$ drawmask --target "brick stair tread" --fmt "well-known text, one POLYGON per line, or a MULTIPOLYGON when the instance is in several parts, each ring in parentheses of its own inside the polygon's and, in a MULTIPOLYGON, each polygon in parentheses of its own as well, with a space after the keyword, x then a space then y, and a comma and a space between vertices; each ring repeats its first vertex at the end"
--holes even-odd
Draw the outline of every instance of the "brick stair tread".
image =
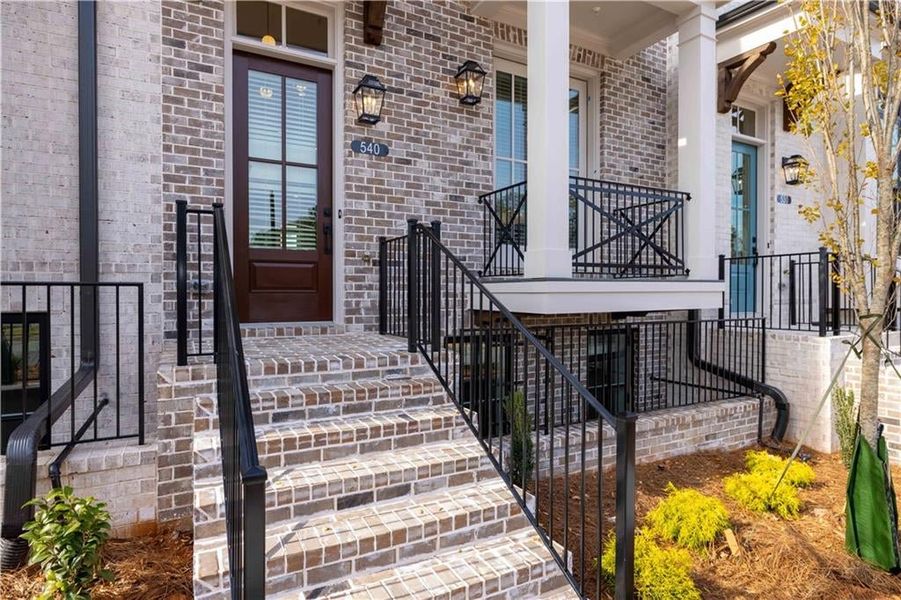
MULTIPOLYGON (((267 505, 270 509, 295 504, 321 503, 323 510, 340 510, 342 503, 364 502, 363 496, 369 495, 368 504, 379 499, 408 495, 401 489, 405 486, 415 493, 424 493, 432 490, 427 488, 417 491, 416 484, 440 477, 447 477, 484 468, 494 472, 480 444, 475 440, 462 439, 415 446, 394 451, 373 453, 360 456, 352 456, 326 461, 270 469, 268 473, 267 494, 267 505)), ((213 476, 195 481, 195 494, 201 499, 195 507, 195 520, 206 514, 206 521, 225 518, 216 511, 224 506, 222 477, 213 476)))
MULTIPOLYGON (((394 436, 419 431, 458 426, 462 421, 458 410, 452 405, 392 411, 369 415, 335 417, 327 420, 307 421, 296 421, 259 425, 255 427, 256 438, 262 454, 264 449, 271 445, 282 447, 269 449, 265 453, 300 450, 313 447, 321 447, 394 436)), ((217 447, 219 442, 219 431, 212 430, 194 435, 195 453, 217 447)))
POLYGON ((268 376, 308 374, 426 366, 424 359, 417 353, 409 353, 403 341, 369 333, 347 333, 319 336, 281 337, 265 337, 246 339, 244 345, 247 376, 254 380, 252 384, 259 384, 261 378, 268 376))
MULTIPOLYGON (((275 412, 279 421, 288 421, 299 411, 311 411, 301 417, 307 420, 322 418, 333 418, 342 414, 336 410, 358 413, 369 413, 384 410, 397 410, 403 408, 402 403, 412 398, 435 396, 434 405, 450 403, 440 382, 433 376, 398 376, 391 378, 382 378, 283 386, 250 390, 249 396, 255 420, 265 413, 275 412)), ((214 412, 215 394, 205 394, 198 397, 198 401, 204 410, 214 412)))
MULTIPOLYGON (((284 565, 277 571, 287 574, 333 565, 394 547, 405 546, 436 537, 448 544, 468 541, 466 537, 444 537, 467 528, 504 520, 520 514, 515 501, 503 481, 498 478, 489 481, 327 514, 311 519, 299 527, 291 520, 267 524, 266 553, 270 573, 274 564, 284 565)), ((195 540, 195 556, 212 550, 219 555, 218 568, 208 572, 212 564, 201 560, 199 569, 195 563, 195 577, 205 578, 228 572, 228 563, 223 553, 226 546, 224 534, 195 540)))
MULTIPOLYGON (((485 598, 525 584, 559 576, 558 567, 537 534, 529 527, 512 535, 503 536, 448 550, 421 561, 374 573, 366 574, 350 579, 344 589, 330 593, 323 600, 369 599, 376 600, 485 598)), ((279 595, 279 600, 291 597, 279 595)))

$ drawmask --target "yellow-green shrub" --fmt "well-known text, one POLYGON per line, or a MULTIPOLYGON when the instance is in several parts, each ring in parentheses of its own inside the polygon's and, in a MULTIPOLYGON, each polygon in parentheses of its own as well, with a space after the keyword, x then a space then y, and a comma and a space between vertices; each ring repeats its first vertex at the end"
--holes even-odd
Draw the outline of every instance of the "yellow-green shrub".
POLYGON ((680 546, 695 550, 701 549, 713 542, 722 531, 729 527, 729 517, 725 506, 716 498, 702 494, 696 490, 687 488, 678 489, 671 482, 667 487, 668 495, 646 517, 650 532, 662 538, 676 542, 680 546))
POLYGON ((725 493, 747 509, 758 512, 772 512, 784 518, 793 518, 797 516, 801 506, 801 501, 796 487, 784 481, 773 491, 779 476, 779 472, 756 471, 749 473, 738 473, 727 477, 724 481, 725 493))
MULTIPOLYGON (((775 474, 777 479, 785 469, 788 459, 784 459, 764 451, 749 451, 746 455, 746 466, 749 472, 763 474, 775 474)), ((788 469, 782 483, 798 487, 805 487, 812 484, 815 479, 814 471, 808 464, 795 460, 788 469)))
MULTIPOLYGON (((701 600, 701 596, 690 576, 692 558, 688 551, 680 548, 663 548, 656 543, 650 534, 642 530, 637 530, 635 537, 635 579, 636 597, 657 600, 701 600)), ((611 536, 608 540, 601 561, 602 573, 611 581, 615 576, 615 539, 611 536)))

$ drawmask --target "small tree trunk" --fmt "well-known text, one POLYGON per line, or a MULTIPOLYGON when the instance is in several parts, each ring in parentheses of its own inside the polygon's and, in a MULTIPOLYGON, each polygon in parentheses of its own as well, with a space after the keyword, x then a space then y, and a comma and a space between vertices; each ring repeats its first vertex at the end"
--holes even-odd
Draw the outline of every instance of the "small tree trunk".
POLYGON ((865 334, 866 329, 872 325, 872 319, 878 317, 871 317, 865 321, 861 320, 860 329, 862 335, 861 380, 859 414, 860 434, 876 449, 876 435, 878 423, 878 415, 879 382, 881 355, 879 345, 874 341, 881 338, 882 329, 879 324, 873 327, 869 334, 865 334))

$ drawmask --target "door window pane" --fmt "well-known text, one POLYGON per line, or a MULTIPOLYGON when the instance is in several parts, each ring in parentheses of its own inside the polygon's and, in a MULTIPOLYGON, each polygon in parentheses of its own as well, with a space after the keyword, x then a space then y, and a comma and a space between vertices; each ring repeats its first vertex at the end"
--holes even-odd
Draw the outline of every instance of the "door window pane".
POLYGON ((521 160, 527 160, 527 80, 522 77, 515 77, 514 81, 513 128, 513 142, 514 158, 521 160))
POLYGON ((282 116, 282 78, 277 75, 255 71, 248 71, 248 151, 250 157, 277 160, 281 160, 282 116))
POLYGON ((313 165, 317 164, 317 86, 315 82, 296 79, 286 78, 286 162, 292 162, 313 165))
POLYGON ((286 171, 286 248, 294 250, 315 250, 317 237, 317 168, 287 166, 286 171))
POLYGON ((281 165, 250 161, 248 172, 248 203, 249 243, 251 247, 262 248, 280 248, 282 244, 282 204, 281 165))
POLYGON ((286 45, 328 54, 328 21, 326 17, 288 7, 285 9, 286 29, 286 45))
POLYGON ((508 73, 497 72, 497 97, 495 111, 495 130, 496 140, 495 149, 497 157, 512 158, 512 75, 508 73))
POLYGON ((512 184, 512 169, 511 162, 507 160, 496 160, 495 171, 495 183, 498 188, 505 187, 512 184))
POLYGON ((578 90, 570 89, 569 94, 569 159, 570 175, 577 176, 580 174, 581 157, 580 146, 580 95, 578 90))

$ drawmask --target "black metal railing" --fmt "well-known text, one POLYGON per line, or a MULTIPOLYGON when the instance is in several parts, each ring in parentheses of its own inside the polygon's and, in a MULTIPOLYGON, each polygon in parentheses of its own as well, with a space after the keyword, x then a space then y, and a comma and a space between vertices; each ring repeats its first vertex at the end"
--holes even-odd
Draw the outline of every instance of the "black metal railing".
MULTIPOLYGON (((687 275, 684 260, 684 230, 682 214, 684 205, 691 197, 685 192, 618 183, 571 176, 569 180, 569 244, 573 254, 573 272, 576 277, 593 278, 651 278, 681 276, 687 275)), ((488 277, 522 276, 527 242, 527 183, 522 182, 481 196, 478 201, 483 205, 483 251, 481 275, 488 277)))
POLYGON ((190 357, 212 357, 216 347, 216 330, 213 321, 216 310, 215 304, 217 296, 214 292, 213 263, 217 240, 213 209, 189 208, 185 200, 176 200, 176 301, 177 361, 179 365, 185 365, 190 357))
MULTIPOLYGON (((727 399, 756 396, 756 392, 736 380, 764 381, 765 320, 761 318, 744 318, 724 320, 704 320, 696 319, 625 322, 621 321, 598 324, 558 324, 532 328, 536 336, 586 387, 613 415, 622 412, 643 413, 663 409, 689 406, 727 399), (717 365, 725 371, 739 376, 730 379, 700 367, 701 363, 717 365)), ((591 409, 585 416, 574 405, 572 414, 564 414, 558 410, 553 426, 560 426, 566 418, 573 422, 597 418, 591 409)), ((550 414, 542 415, 545 423, 550 422, 550 414)))
MULTIPOLYGON (((231 266, 224 212, 221 204, 214 204, 212 209, 189 209, 179 202, 177 225, 177 268, 179 284, 177 288, 179 312, 177 323, 179 364, 186 365, 188 356, 213 355, 217 369, 217 402, 223 479, 231 598, 236 599, 257 599, 265 596, 265 538, 266 534, 265 503, 266 470, 260 466, 247 382, 246 369, 231 266), (210 269, 205 271, 201 240, 196 247, 198 280, 204 272, 212 274, 212 298, 207 302, 212 311, 212 325, 205 339, 214 341, 213 351, 206 350, 202 344, 203 310, 198 308, 198 336, 195 351, 188 352, 187 303, 187 218, 188 214, 212 215, 210 269)), ((199 226, 195 231, 199 238, 202 233, 199 226)))
MULTIPOLYGON (((793 253, 731 257, 719 255, 719 278, 728 283, 719 315, 729 317, 755 315, 766 317, 770 329, 805 331, 815 331, 821 336, 852 330, 858 327, 855 306, 851 295, 838 283, 843 275, 841 261, 824 247, 814 252, 793 253)), ((892 306, 886 315, 886 330, 893 331, 898 329, 897 291, 892 293, 892 306)), ((875 270, 868 267, 865 284, 868 289, 872 287, 875 270)))
POLYGON ((635 413, 612 414, 549 349, 482 285, 478 277, 441 243, 439 223, 426 227, 411 219, 406 237, 380 243, 380 306, 381 331, 396 334, 405 331, 409 350, 422 352, 525 513, 576 590, 583 596, 613 592, 616 598, 631 598, 633 590, 635 505, 635 413), (607 543, 616 543, 615 579, 612 583, 601 576, 597 561, 607 543), (556 414, 585 413, 590 409, 598 416, 593 421, 564 418, 551 432, 543 428, 543 415, 548 414, 556 424, 556 414), (615 465, 615 483, 606 482, 601 467, 615 465), (605 500, 608 485, 615 486, 615 507, 605 500), (616 519, 613 533, 606 531, 611 518, 616 519), (398 294, 405 302, 391 301, 392 293, 398 294), (401 273, 407 282, 396 281, 401 273))
POLYGON ((142 283, 97 282, 2 281, 2 359, 0 363, 0 437, 6 461, 2 531, 4 568, 9 568, 22 560, 28 546, 19 538, 23 525, 33 517, 33 506, 22 506, 36 495, 37 454, 40 449, 61 448, 60 454, 48 465, 53 485, 60 485, 60 466, 77 444, 133 438, 141 445, 145 442, 144 288, 142 283), (88 316, 89 326, 81 321, 88 316))

